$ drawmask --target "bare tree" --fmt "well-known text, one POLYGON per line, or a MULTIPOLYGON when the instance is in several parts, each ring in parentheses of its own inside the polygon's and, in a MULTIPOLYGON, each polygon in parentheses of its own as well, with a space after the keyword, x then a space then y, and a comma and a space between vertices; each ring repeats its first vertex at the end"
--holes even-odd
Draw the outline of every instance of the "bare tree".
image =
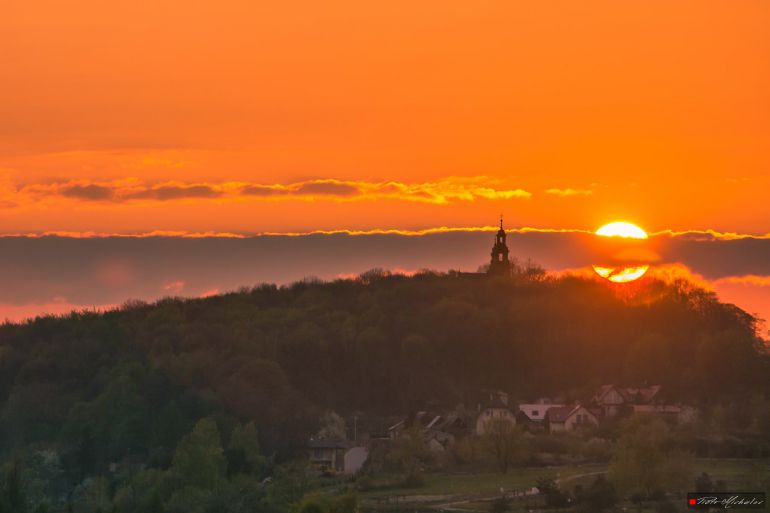
POLYGON ((485 435, 484 435, 494 456, 501 473, 507 473, 508 469, 513 465, 520 462, 524 458, 525 449, 523 437, 523 433, 511 421, 501 418, 496 418, 489 421, 485 435))

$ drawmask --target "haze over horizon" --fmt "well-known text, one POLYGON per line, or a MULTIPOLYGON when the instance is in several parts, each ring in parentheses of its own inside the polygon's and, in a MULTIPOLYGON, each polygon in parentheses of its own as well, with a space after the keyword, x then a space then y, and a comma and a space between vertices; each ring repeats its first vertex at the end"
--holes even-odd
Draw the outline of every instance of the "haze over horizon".
MULTIPOLYGON (((151 301, 167 296, 202 297, 265 283, 286 284, 312 276, 323 279, 350 278, 374 267, 410 274, 421 269, 474 271, 489 260, 494 228, 483 230, 436 230, 421 234, 375 233, 353 235, 343 232, 330 234, 204 237, 156 236, 134 237, 0 237, 0 279, 5 285, 0 291, 0 317, 16 321, 44 313, 64 314, 74 309, 112 308, 132 299, 151 301)), ((684 278, 717 293, 721 301, 730 302, 763 319, 770 319, 770 239, 694 232, 652 235, 647 249, 652 251, 650 277, 663 279, 684 278)), ((512 257, 524 264, 530 260, 554 272, 593 273, 590 267, 603 257, 595 235, 586 232, 563 230, 544 231, 511 229, 507 235, 512 257)))

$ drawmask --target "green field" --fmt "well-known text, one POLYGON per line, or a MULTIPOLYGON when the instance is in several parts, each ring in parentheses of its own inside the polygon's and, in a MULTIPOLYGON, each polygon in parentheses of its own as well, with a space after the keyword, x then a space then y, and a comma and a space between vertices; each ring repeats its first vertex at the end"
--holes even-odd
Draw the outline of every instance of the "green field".
MULTIPOLYGON (((424 486, 417 488, 378 488, 387 484, 392 477, 382 476, 372 481, 378 489, 359 494, 364 505, 375 509, 379 506, 417 505, 434 506, 451 504, 458 509, 477 510, 486 510, 484 499, 499 496, 502 491, 508 494, 521 493, 532 488, 541 477, 557 480, 564 489, 572 490, 577 483, 588 485, 598 473, 607 472, 607 465, 568 466, 513 469, 508 474, 490 473, 426 473, 424 486)), ((713 481, 723 480, 729 489, 740 491, 765 491, 770 485, 770 460, 718 459, 697 459, 694 466, 695 476, 707 471, 713 481)))
POLYGON ((730 490, 739 491, 755 490, 760 491, 767 491, 770 486, 770 460, 724 459, 704 459, 696 461, 696 469, 698 473, 707 472, 714 481, 723 480, 730 490))
POLYGON ((507 494, 516 491, 520 492, 534 487, 538 478, 543 477, 566 480, 582 474, 606 471, 606 466, 600 465, 586 465, 582 466, 567 466, 544 468, 535 468, 513 469, 506 474, 494 473, 437 473, 425 475, 425 485, 419 488, 395 488, 384 490, 376 490, 362 494, 363 499, 383 495, 419 496, 430 495, 494 495, 500 493, 501 487, 507 494))

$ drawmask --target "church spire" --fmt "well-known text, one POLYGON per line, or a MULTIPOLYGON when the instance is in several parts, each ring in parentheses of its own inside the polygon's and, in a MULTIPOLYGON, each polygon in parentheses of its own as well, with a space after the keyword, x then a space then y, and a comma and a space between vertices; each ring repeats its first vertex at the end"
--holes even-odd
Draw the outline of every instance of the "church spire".
POLYGON ((499 275, 506 276, 510 274, 509 250, 506 243, 507 236, 503 226, 503 216, 501 213, 500 220, 500 228, 495 237, 495 242, 492 249, 491 258, 488 274, 493 275, 499 275))

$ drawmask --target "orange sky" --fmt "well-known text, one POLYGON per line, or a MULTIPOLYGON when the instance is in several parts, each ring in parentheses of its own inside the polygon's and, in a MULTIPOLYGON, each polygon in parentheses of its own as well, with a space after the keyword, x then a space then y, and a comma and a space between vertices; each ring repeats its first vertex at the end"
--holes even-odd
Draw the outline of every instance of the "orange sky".
POLYGON ((770 92, 770 3, 763 0, 732 2, 693 1, 469 2, 280 2, 160 0, 156 2, 30 1, 5 4, 0 22, 0 85, 0 233, 25 233, 57 230, 135 233, 155 230, 248 232, 490 225, 501 211, 516 226, 591 229, 618 217, 632 220, 649 230, 713 229, 756 234, 770 233, 770 92))

